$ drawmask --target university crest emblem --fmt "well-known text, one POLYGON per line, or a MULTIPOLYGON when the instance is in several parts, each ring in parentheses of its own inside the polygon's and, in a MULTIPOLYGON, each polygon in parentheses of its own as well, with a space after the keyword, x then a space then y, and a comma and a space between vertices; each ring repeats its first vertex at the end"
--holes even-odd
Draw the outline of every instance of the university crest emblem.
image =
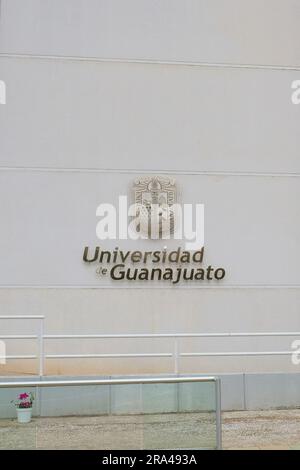
POLYGON ((150 238, 166 238, 174 232, 175 224, 175 213, 174 204, 176 203, 177 195, 175 179, 162 176, 149 176, 136 179, 134 183, 134 188, 136 211, 136 216, 138 220, 138 230, 142 233, 150 238))

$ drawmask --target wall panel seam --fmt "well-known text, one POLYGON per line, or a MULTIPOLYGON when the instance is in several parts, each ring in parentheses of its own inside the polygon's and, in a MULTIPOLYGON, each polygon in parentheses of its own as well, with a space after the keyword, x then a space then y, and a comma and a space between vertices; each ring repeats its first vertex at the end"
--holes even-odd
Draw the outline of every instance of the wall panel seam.
POLYGON ((12 167, 0 165, 0 172, 17 172, 21 171, 28 172, 65 172, 88 173, 100 173, 123 174, 144 174, 148 173, 153 174, 168 174, 183 175, 218 176, 241 176, 264 177, 299 177, 300 173, 296 172, 262 172, 240 171, 217 171, 209 170, 205 171, 197 170, 187 170, 181 169, 177 170, 171 169, 148 169, 138 168, 124 169, 120 168, 116 169, 108 168, 96 168, 60 167, 36 167, 16 166, 12 167))
POLYGON ((190 66, 214 68, 252 69, 281 70, 300 71, 300 65, 286 65, 250 64, 209 62, 193 61, 179 61, 158 59, 124 58, 109 58, 93 57, 73 56, 33 54, 11 53, 4 53, 0 53, 0 58, 30 59, 45 60, 77 61, 82 62, 116 63, 133 64, 158 65, 183 66, 190 66))

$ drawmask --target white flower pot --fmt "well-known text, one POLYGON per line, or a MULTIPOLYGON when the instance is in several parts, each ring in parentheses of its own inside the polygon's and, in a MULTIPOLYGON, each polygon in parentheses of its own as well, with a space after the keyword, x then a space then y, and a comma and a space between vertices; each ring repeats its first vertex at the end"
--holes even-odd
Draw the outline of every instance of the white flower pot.
POLYGON ((19 423, 23 424, 28 423, 31 421, 32 413, 32 408, 17 408, 17 418, 19 423))

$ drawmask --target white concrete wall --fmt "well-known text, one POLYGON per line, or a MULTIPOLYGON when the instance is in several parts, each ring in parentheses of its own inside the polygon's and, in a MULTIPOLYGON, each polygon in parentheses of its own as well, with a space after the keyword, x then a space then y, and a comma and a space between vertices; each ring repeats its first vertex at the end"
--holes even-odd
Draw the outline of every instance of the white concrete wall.
MULTIPOLYGON (((300 54, 300 3, 294 0, 242 1, 90 1, 41 1, 2 0, 0 14, 0 79, 7 83, 7 104, 0 107, 0 196, 1 218, 0 247, 0 314, 45 314, 47 333, 97 332, 102 333, 149 332, 300 331, 299 260, 299 185, 300 107, 291 104, 291 82, 300 78, 299 62, 300 54), (95 243, 96 206, 102 202, 115 202, 119 194, 126 194, 135 175, 171 173, 178 179, 183 202, 203 202, 206 208, 206 262, 225 267, 228 275, 220 285, 193 287, 189 285, 166 289, 158 284, 126 289, 96 279, 93 270, 81 262, 83 246, 95 243), (187 64, 169 64, 180 60, 187 64)), ((54 374, 111 374, 172 372, 173 363, 168 359, 111 360, 48 361, 46 372, 54 374)), ((181 359, 180 372, 299 372, 288 356, 271 358, 181 359)), ((172 352, 172 344, 150 340, 142 342, 94 342, 46 343, 48 353, 161 351, 172 352)), ((181 350, 289 350, 291 339, 270 340, 204 340, 182 341, 181 350)), ((2 372, 36 372, 35 363, 11 363, 2 372)), ((9 343, 8 353, 34 351, 34 345, 9 343)), ((106 243, 106 247, 133 248, 132 242, 106 243)), ((6 322, 1 331, 13 333, 21 331, 6 322)), ((36 328, 29 324, 20 326, 24 332, 36 328)), ((138 246, 145 250, 154 243, 138 246)))
POLYGON ((7 82, 7 105, 1 107, 1 166, 68 168, 80 168, 149 171, 167 171, 297 173, 300 168, 298 150, 300 145, 299 124, 300 107, 291 103, 291 83, 299 77, 300 72, 289 70, 250 69, 173 65, 91 62, 61 59, 13 58, 1 57, 1 77, 7 82))
POLYGON ((133 59, 146 59, 246 64, 279 65, 300 65, 299 23, 300 7, 298 0, 206 0, 125 0, 44 0, 2 0, 1 7, 0 51, 5 53, 24 54, 44 54, 51 55, 133 59))

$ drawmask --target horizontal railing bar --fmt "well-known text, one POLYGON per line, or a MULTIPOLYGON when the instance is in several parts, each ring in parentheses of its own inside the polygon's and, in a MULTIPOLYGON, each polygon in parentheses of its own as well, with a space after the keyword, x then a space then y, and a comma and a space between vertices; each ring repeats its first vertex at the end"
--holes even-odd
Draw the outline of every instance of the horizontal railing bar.
POLYGON ((111 354, 107 353, 109 354, 57 354, 59 355, 53 354, 49 354, 45 355, 45 358, 51 359, 58 358, 128 358, 133 357, 131 358, 138 357, 171 357, 174 355, 171 353, 126 353, 122 354, 122 353, 111 354))
POLYGON ((4 315, 0 316, 0 320, 3 319, 43 319, 46 317, 39 315, 7 315, 3 316, 4 315))
POLYGON ((39 357, 36 355, 11 355, 9 356, 0 356, 0 360, 2 359, 6 360, 15 359, 36 359, 39 357))
MULTIPOLYGON (((174 355, 171 353, 131 353, 133 354, 128 353, 120 354, 122 353, 116 354, 71 354, 45 355, 45 358, 49 359, 68 358, 127 358, 134 357, 138 358, 147 357, 171 357, 174 355)), ((205 357, 214 356, 251 356, 274 355, 292 355, 296 351, 259 351, 255 352, 208 352, 200 353, 196 352, 192 353, 180 353, 180 356, 185 357, 192 357, 201 356, 205 357)), ((11 356, 0 356, 0 359, 35 359, 39 356, 33 355, 15 355, 11 356)))
POLYGON ((217 377, 209 376, 190 376, 188 377, 165 377, 137 378, 115 379, 105 379, 71 380, 54 381, 52 380, 30 381, 8 382, 0 382, 0 388, 8 388, 31 387, 49 387, 68 386, 103 385, 143 384, 169 383, 214 382, 218 381, 217 377))
POLYGON ((100 338, 104 339, 121 338, 174 338, 197 337, 253 337, 280 336, 300 336, 300 332, 266 332, 252 333, 247 333, 181 333, 171 333, 149 334, 148 333, 144 334, 64 334, 50 335, 48 334, 44 335, 44 339, 95 339, 100 338))
POLYGON ((295 351, 259 351, 255 352, 220 352, 196 353, 198 352, 190 353, 180 353, 180 356, 186 357, 201 356, 205 357, 214 356, 261 356, 266 355, 264 356, 271 355, 290 355, 294 354, 295 351))
MULTIPOLYGON (((50 359, 59 359, 80 358, 132 358, 155 357, 173 357, 173 353, 126 353, 122 354, 122 353, 111 354, 106 354, 48 354, 43 357, 50 359)), ((206 352, 180 353, 181 357, 205 357, 220 356, 218 357, 227 356, 257 356, 292 355, 296 351, 258 351, 256 352, 206 352)), ((3 359, 9 360, 14 359, 36 359, 39 357, 36 355, 14 355, 12 356, 0 356, 0 360, 3 359)))
POLYGON ((0 339, 36 339, 40 336, 36 335, 0 335, 0 339))

